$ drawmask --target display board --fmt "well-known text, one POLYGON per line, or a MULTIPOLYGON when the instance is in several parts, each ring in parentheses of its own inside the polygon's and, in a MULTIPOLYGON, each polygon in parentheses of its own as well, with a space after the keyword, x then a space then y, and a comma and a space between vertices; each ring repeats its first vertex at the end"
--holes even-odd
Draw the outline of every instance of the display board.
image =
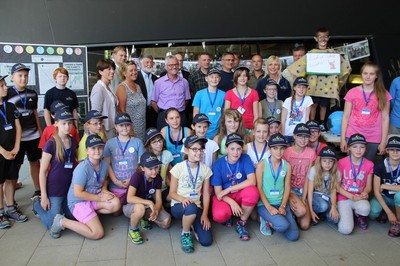
MULTIPOLYGON (((86 115, 89 107, 88 67, 87 62, 87 50, 86 46, 33 44, 15 43, 4 43, 0 42, 0 75, 9 75, 11 74, 11 68, 16 63, 23 63, 30 68, 28 85, 27 87, 36 91, 39 97, 38 106, 38 110, 39 116, 43 116, 44 95, 50 89, 55 86, 55 81, 53 77, 54 70, 59 67, 63 67, 67 69, 69 73, 69 80, 66 86, 76 93, 79 103, 79 113, 82 118, 86 115)), ((14 86, 10 76, 6 78, 7 86, 14 86)))

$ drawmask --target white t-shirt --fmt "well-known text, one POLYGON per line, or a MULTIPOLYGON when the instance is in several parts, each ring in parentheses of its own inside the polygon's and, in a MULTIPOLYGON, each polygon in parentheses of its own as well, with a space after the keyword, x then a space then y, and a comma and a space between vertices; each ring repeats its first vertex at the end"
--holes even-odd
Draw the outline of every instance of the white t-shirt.
POLYGON ((300 123, 306 123, 306 117, 307 111, 306 109, 310 107, 313 103, 312 98, 309 96, 305 96, 304 101, 296 101, 295 105, 297 108, 291 108, 292 102, 292 97, 287 98, 284 102, 283 105, 283 109, 284 107, 287 111, 287 115, 285 125, 285 130, 284 135, 287 136, 293 136, 293 132, 296 125, 300 123), (298 108, 297 112, 294 110, 298 108))
MULTIPOLYGON (((253 163, 255 169, 258 163, 257 157, 254 150, 253 146, 253 142, 250 143, 247 143, 247 152, 246 150, 247 156, 248 154, 250 158, 253 163)), ((259 151, 258 156, 258 157, 260 160, 269 158, 271 154, 270 153, 268 146, 262 156, 262 150, 259 151)))
MULTIPOLYGON (((219 150, 219 146, 214 140, 208 139, 207 143, 206 141, 205 149, 202 155, 202 159, 201 162, 205 164, 211 168, 213 163, 213 154, 219 150)), ((181 150, 182 153, 184 153, 184 145, 181 150)), ((184 140, 183 141, 184 143, 184 140)))

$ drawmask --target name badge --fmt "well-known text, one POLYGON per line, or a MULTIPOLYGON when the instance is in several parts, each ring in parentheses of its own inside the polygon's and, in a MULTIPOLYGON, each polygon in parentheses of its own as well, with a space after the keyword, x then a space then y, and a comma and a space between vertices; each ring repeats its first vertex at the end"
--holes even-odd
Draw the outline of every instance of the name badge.
POLYGON ((396 191, 388 190, 388 194, 391 195, 396 194, 396 191))
POLYGON ((29 116, 30 112, 29 114, 29 111, 22 111, 21 114, 23 117, 29 116))
POLYGON ((281 113, 281 110, 280 109, 276 109, 276 113, 279 114, 281 113))
POLYGON ((4 128, 6 131, 9 130, 13 129, 12 125, 10 124, 6 124, 5 123, 4 128))
POLYGON ((216 114, 217 113, 212 111, 207 113, 209 114, 207 115, 211 116, 215 116, 216 114))
POLYGON ((65 161, 64 168, 71 169, 73 168, 73 163, 71 162, 66 162, 65 161))
POLYGON ((328 196, 324 194, 321 195, 322 199, 326 200, 324 201, 329 201, 330 200, 329 196, 328 196))
POLYGON ((148 193, 150 194, 154 194, 155 193, 155 189, 153 188, 149 190, 148 193))
POLYGON ((242 177, 242 172, 241 174, 240 172, 236 174, 236 179, 241 179, 242 177))
POLYGON ((352 186, 349 188, 349 192, 358 192, 358 186, 352 186))
POLYGON ((178 158, 182 155, 179 153, 175 154, 173 154, 173 158, 178 158))
POLYGON ((128 161, 126 160, 122 160, 117 163, 120 165, 127 165, 128 163, 128 161))
POLYGON ((243 115, 246 111, 242 106, 241 106, 237 108, 238 112, 243 115))
POLYGON ((364 115, 370 115, 370 110, 368 109, 362 109, 362 112, 360 112, 364 115))
POLYGON ((190 193, 189 198, 194 199, 198 198, 198 193, 190 193))
POLYGON ((279 190, 277 189, 271 189, 269 194, 272 195, 279 195, 279 190))

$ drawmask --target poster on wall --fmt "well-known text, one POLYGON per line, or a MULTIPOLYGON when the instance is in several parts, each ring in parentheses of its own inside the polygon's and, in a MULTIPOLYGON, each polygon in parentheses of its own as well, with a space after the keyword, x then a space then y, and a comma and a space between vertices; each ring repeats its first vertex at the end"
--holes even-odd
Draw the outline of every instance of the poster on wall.
MULTIPOLYGON (((87 50, 86 46, 61 45, 39 44, 10 43, 0 42, 0 75, 10 75, 12 67, 16 63, 23 63, 31 69, 29 72, 29 79, 27 87, 36 91, 39 97, 38 108, 39 116, 43 116, 43 111, 44 97, 47 91, 55 86, 55 80, 53 76, 54 70, 59 67, 63 67, 69 71, 69 78, 67 87, 74 91, 78 97, 79 102, 86 102, 79 105, 86 110, 78 110, 79 113, 87 113, 89 105, 89 94, 88 77, 87 50)), ((6 78, 7 86, 14 86, 10 76, 6 78)))

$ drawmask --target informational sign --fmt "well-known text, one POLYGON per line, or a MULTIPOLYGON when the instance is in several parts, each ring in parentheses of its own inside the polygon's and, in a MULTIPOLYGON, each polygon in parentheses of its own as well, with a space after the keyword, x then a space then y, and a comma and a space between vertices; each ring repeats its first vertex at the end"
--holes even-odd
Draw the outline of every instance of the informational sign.
POLYGON ((336 75, 340 74, 341 67, 340 60, 340 54, 336 53, 307 53, 306 56, 306 72, 309 76, 309 74, 314 75, 336 75))
POLYGON ((67 69, 69 73, 69 80, 66 86, 74 91, 78 97, 79 105, 79 114, 83 117, 86 115, 88 106, 89 96, 87 54, 87 50, 86 46, 76 46, 37 44, 11 43, 4 43, 0 42, 0 75, 9 75, 6 80, 8 86, 14 86, 10 76, 12 66, 16 63, 23 63, 31 69, 29 72, 29 79, 27 87, 36 91, 39 97, 38 108, 39 116, 43 116, 44 95, 50 89, 55 86, 55 81, 53 77, 54 70, 59 67, 63 67, 67 69))

